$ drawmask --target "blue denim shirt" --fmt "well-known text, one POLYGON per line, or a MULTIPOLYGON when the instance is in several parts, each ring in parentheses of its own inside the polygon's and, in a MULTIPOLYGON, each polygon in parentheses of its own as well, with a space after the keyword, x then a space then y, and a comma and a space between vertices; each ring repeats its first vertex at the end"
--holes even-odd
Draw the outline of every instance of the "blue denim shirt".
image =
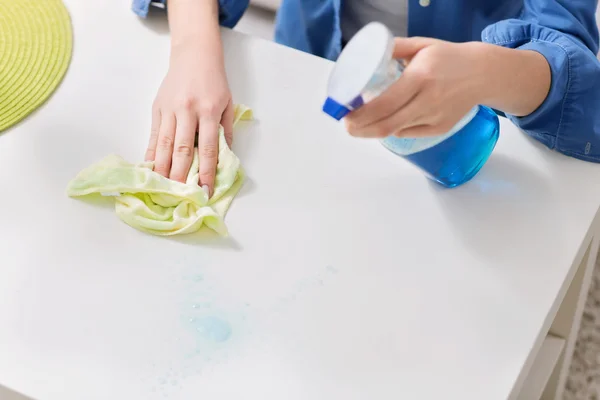
MULTIPOLYGON (((419 5, 419 0, 409 0, 409 36, 423 36, 458 42, 478 40, 510 48, 534 50, 542 54, 549 62, 552 73, 551 89, 543 104, 530 115, 523 117, 507 116, 521 129, 550 148, 570 156, 589 161, 600 162, 600 62, 596 57, 600 40, 594 14, 599 0, 434 0, 426 7, 419 5)), ((275 40, 279 43, 332 60, 337 58, 343 48, 340 24, 340 12, 343 0, 284 0, 277 16, 275 40)), ((219 0, 221 25, 233 28, 248 6, 249 0, 219 0)), ((133 10, 140 16, 147 15, 151 0, 133 0, 133 10)), ((167 0, 156 0, 164 4, 167 0)))

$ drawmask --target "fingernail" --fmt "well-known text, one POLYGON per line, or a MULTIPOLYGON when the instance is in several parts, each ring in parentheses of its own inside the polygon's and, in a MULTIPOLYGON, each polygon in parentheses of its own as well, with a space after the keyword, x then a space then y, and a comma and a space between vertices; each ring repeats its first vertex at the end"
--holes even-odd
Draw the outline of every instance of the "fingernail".
POLYGON ((203 185, 202 188, 204 190, 208 197, 209 195, 210 197, 209 189, 210 188, 206 185, 203 185))

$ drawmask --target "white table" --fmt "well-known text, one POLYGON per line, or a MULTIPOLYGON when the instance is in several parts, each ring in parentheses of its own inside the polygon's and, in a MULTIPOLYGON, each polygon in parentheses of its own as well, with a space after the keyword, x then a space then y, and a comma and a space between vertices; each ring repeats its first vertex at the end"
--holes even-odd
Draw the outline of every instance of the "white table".
POLYGON ((376 142, 354 140, 320 111, 330 62, 232 32, 224 32, 230 81, 236 101, 253 107, 257 120, 238 129, 235 148, 250 178, 226 217, 231 239, 202 241, 195 238, 164 239, 143 234, 122 223, 110 208, 66 198, 65 187, 78 171, 113 151, 134 162, 143 156, 150 126, 150 106, 168 63, 168 40, 163 24, 152 29, 129 13, 127 1, 67 1, 75 29, 75 54, 66 80, 48 104, 22 124, 0 136, 0 297, 0 384, 35 400, 161 399, 313 399, 505 400, 539 395, 549 378, 546 399, 561 391, 598 245, 600 190, 600 167, 558 155, 527 138, 503 119, 501 139, 489 163, 469 185, 453 190, 442 190, 376 142), (212 342, 193 330, 204 317, 225 324, 212 342))

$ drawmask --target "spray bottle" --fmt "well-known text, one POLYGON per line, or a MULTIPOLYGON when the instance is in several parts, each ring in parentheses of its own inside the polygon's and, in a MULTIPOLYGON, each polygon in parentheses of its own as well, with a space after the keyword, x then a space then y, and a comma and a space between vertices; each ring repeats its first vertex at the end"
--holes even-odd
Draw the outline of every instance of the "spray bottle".
MULTIPOLYGON (((401 138, 389 136, 382 140, 382 144, 392 152, 404 158, 422 170, 426 176, 444 186, 449 188, 458 186, 468 181, 476 175, 490 156, 497 142, 499 135, 499 123, 497 115, 490 108, 478 105, 472 109, 449 131, 436 136, 415 138, 401 138)), ((348 43, 340 55, 330 75, 327 92, 328 97, 323 106, 323 111, 338 120, 380 95, 400 77, 404 69, 403 65, 392 57, 394 46, 394 38, 386 26, 377 22, 372 22, 360 30, 348 43)))

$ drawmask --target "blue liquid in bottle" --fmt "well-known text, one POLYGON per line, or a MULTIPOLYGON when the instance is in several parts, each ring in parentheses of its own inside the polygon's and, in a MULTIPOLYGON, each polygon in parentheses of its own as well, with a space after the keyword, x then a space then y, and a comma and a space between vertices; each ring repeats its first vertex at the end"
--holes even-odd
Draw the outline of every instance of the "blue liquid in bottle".
POLYGON ((418 167, 431 179, 448 188, 452 188, 467 182, 476 175, 486 162, 494 149, 499 137, 499 122, 496 113, 487 107, 479 106, 474 118, 457 132, 432 147, 410 154, 404 154, 403 150, 406 146, 405 141, 418 139, 404 139, 391 136, 383 140, 383 145, 391 151, 405 158, 418 167))
MULTIPOLYGON (((496 145, 499 135, 499 122, 496 113, 485 106, 476 106, 471 110, 449 131, 433 137, 407 138, 388 137, 382 140, 382 144, 389 150, 410 162, 423 171, 427 177, 448 188, 456 187, 468 181, 476 175, 488 159, 496 145)), ((393 59, 394 38, 388 29, 382 23, 372 22, 361 29, 348 43, 340 55, 330 76, 327 99, 323 106, 323 111, 338 120, 380 95, 401 76, 404 68, 397 60, 393 59)))

